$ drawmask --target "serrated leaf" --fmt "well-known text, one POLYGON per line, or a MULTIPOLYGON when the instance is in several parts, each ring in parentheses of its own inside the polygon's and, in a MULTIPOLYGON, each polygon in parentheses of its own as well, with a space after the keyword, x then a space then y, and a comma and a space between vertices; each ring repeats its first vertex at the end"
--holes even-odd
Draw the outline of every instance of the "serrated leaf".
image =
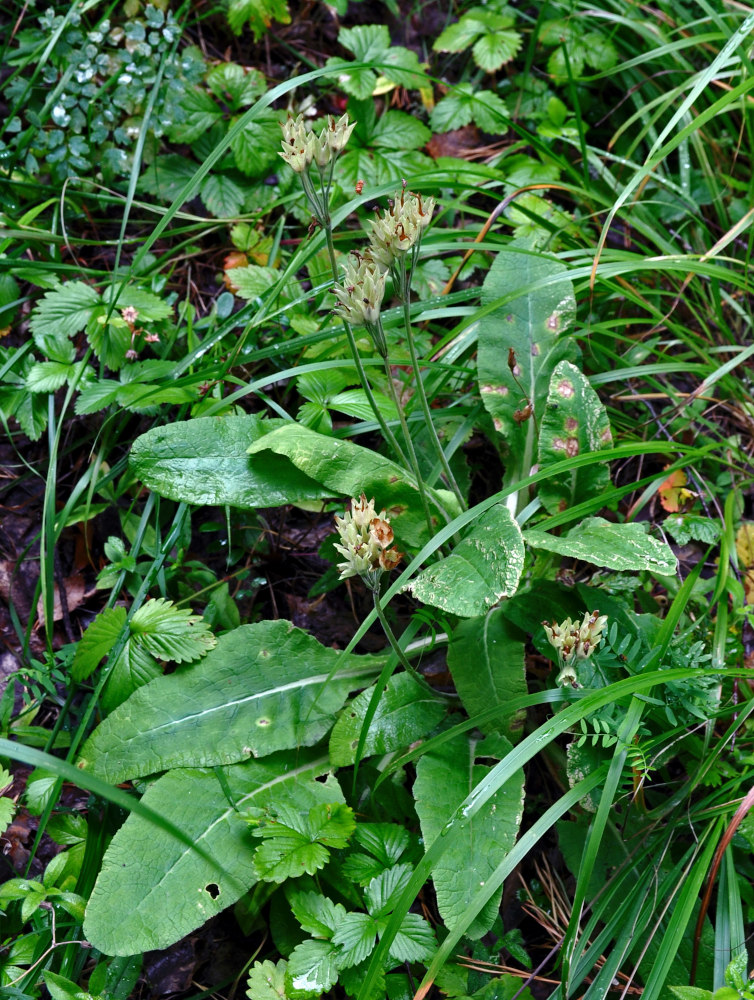
POLYGON ((126 642, 121 652, 115 661, 102 694, 102 708, 106 714, 111 713, 137 690, 162 675, 162 668, 155 658, 138 641, 131 637, 126 642))
POLYGON ((472 103, 469 99, 467 94, 459 91, 463 85, 459 85, 453 92, 439 101, 435 106, 430 115, 430 124, 433 131, 437 133, 443 133, 461 128, 470 123, 473 119, 472 103))
POLYGON ((396 863, 409 845, 410 841, 409 833, 404 827, 394 823, 360 823, 357 828, 354 839, 377 859, 384 868, 396 863))
POLYGON ((242 298, 252 300, 258 298, 271 288, 279 281, 280 275, 275 269, 258 265, 250 265, 243 267, 234 268, 232 272, 233 283, 236 289, 236 294, 242 298))
POLYGON ((296 468, 286 459, 268 456, 265 462, 256 461, 247 454, 249 444, 283 424, 282 420, 261 420, 256 414, 241 416, 202 418, 156 427, 137 438, 132 447, 130 461, 133 472, 146 486, 165 497, 199 505, 226 505, 248 509, 281 505, 323 498, 322 485, 296 468))
POLYGON ((581 39, 580 43, 584 50, 586 62, 597 71, 602 72, 609 70, 618 63, 618 51, 610 39, 598 32, 590 32, 581 39))
POLYGON ((389 954, 397 963, 408 962, 427 962, 435 952, 437 944, 433 930, 424 918, 418 914, 408 913, 403 920, 398 931, 395 935, 389 949, 389 954))
POLYGON ((210 213, 219 218, 233 218, 240 214, 245 200, 245 193, 231 178, 223 174, 212 174, 203 181, 200 191, 201 198, 210 213))
MULTIPOLYGON (((447 927, 451 930, 483 884, 515 842, 523 813, 523 772, 519 771, 466 822, 460 835, 454 839, 433 869, 432 875, 440 912, 447 927)), ((421 756, 417 764, 417 775, 414 787, 415 803, 426 848, 432 845, 458 807, 491 770, 489 766, 476 763, 477 757, 489 754, 488 744, 462 734, 421 756)), ((502 892, 502 886, 479 914, 466 932, 471 938, 478 938, 490 928, 496 917, 502 892)), ((507 742, 501 737, 494 737, 496 756, 503 756, 507 742)))
MULTIPOLYGON (((680 514, 665 518, 663 527, 679 545, 686 545, 692 538, 705 544, 714 544, 721 536, 721 526, 718 520, 701 516, 686 514, 680 514)), ((738 538, 741 531, 747 525, 743 525, 737 534, 736 543, 738 549, 738 538)), ((743 562, 745 568, 751 564, 743 562)))
POLYGON ((302 750, 294 759, 287 752, 223 769, 232 804, 213 769, 177 769, 163 776, 149 786, 142 801, 177 826, 220 862, 220 870, 163 829, 132 813, 114 837, 105 854, 101 870, 87 908, 84 931, 88 940, 107 955, 128 955, 145 950, 166 948, 239 899, 256 882, 247 824, 237 810, 254 807, 268 808, 286 803, 300 810, 308 810, 314 804, 344 799, 339 786, 330 774, 324 783, 315 779, 328 772, 329 764, 323 756, 302 750))
POLYGON ((547 71, 553 78, 555 83, 564 83, 570 78, 577 79, 582 75, 585 62, 585 53, 580 45, 568 45, 562 44, 555 49, 549 58, 547 64, 547 71))
POLYGON ((511 596, 517 589, 524 562, 524 549, 520 529, 507 507, 498 504, 482 515, 449 556, 428 567, 406 586, 415 597, 425 603, 461 617, 471 617, 480 615, 503 598, 511 596))
POLYGON ((12 799, 6 796, 0 796, 0 833, 4 832, 11 823, 16 811, 15 803, 12 799))
POLYGON ((76 399, 75 410, 76 415, 83 415, 99 411, 115 402, 122 387, 121 383, 111 379, 102 379, 83 388, 76 399))
POLYGON ((331 848, 344 848, 356 825, 351 808, 339 803, 314 806, 306 816, 288 807, 275 808, 270 818, 261 826, 251 831, 254 836, 263 840, 254 853, 254 867, 259 879, 278 883, 307 874, 312 875, 327 863, 331 848))
POLYGON ((176 154, 171 154, 166 156, 158 156, 153 163, 149 164, 139 178, 138 186, 139 190, 153 195, 161 200, 168 203, 174 200, 193 176, 197 168, 191 160, 176 154))
POLYGON ((205 655, 217 642, 201 615, 195 615, 187 608, 178 608, 169 600, 158 598, 146 601, 132 616, 129 626, 132 634, 146 650, 156 657, 171 660, 177 663, 191 662, 205 655))
POLYGON ((385 78, 391 82, 408 89, 418 89, 426 85, 426 73, 415 52, 402 46, 391 46, 385 53, 380 63, 380 69, 385 78))
POLYGON ((371 69, 356 68, 349 62, 340 58, 331 57, 327 59, 325 66, 330 76, 337 80, 339 87, 346 93, 359 100, 364 100, 371 97, 376 85, 376 75, 371 69))
POLYGON ((294 1000, 305 1000, 317 997, 326 992, 334 985, 338 977, 336 961, 337 949, 329 942, 314 940, 307 940, 296 946, 289 957, 286 975, 286 985, 288 996, 294 1000))
MULTIPOLYGON (((363 492, 369 497, 375 496, 378 508, 386 508, 398 543, 416 545, 426 538, 427 531, 416 488, 405 469, 371 450, 344 440, 336 440, 288 423, 254 442, 247 451, 259 462, 269 462, 269 450, 288 459, 299 469, 326 487, 321 496, 337 494, 349 497, 359 496, 363 492)), ((449 492, 429 489, 427 493, 431 505, 440 505, 449 512, 458 508, 449 492)), ((441 523, 439 514, 433 516, 433 522, 441 523)))
POLYGON ((248 977, 246 995, 252 1000, 288 1000, 286 992, 285 975, 287 968, 287 961, 281 958, 276 964, 269 960, 262 962, 254 962, 248 977))
POLYGON ((383 658, 351 655, 342 659, 338 651, 325 647, 290 623, 280 620, 241 626, 218 639, 217 646, 195 665, 159 678, 137 691, 99 726, 84 745, 80 765, 113 783, 172 767, 210 766, 226 764, 292 747, 313 745, 329 730, 349 691, 361 686, 379 670, 383 658), (333 677, 329 676, 336 664, 341 668, 333 677))
POLYGON ((433 44, 434 51, 447 52, 460 52, 469 47, 479 35, 485 32, 486 28, 483 23, 467 16, 443 30, 433 44))
POLYGON ((347 149, 336 166, 336 173, 343 188, 354 187, 358 180, 364 180, 370 187, 385 184, 395 184, 396 177, 420 176, 433 167, 433 161, 426 155, 416 150, 388 149, 383 147, 379 149, 369 149, 357 148, 347 149))
MULTIPOLYGON (((609 447, 613 443, 609 420, 604 406, 584 375, 568 361, 563 360, 555 368, 551 377, 546 407, 540 423, 539 446, 539 465, 542 470, 568 457, 609 447)), ((557 513, 600 494, 610 485, 610 473, 607 463, 596 461, 588 466, 583 466, 544 481, 540 484, 539 495, 545 508, 551 513, 557 513)))
POLYGON ((222 121, 224 116, 223 110, 205 90, 199 87, 189 87, 183 91, 181 98, 181 107, 183 114, 180 124, 174 125, 170 132, 171 138, 177 141, 191 144, 201 137, 211 129, 213 125, 222 121))
POLYGON ((421 122, 412 116, 397 110, 391 110, 384 113, 378 121, 372 135, 373 146, 391 149, 411 150, 420 148, 428 142, 431 136, 430 130, 421 122))
POLYGON ((413 866, 409 864, 398 864, 387 869, 371 880, 365 891, 365 898, 368 910, 371 916, 378 918, 384 916, 392 911, 400 895, 410 881, 413 870, 413 866))
POLYGON ((346 914, 345 908, 340 904, 335 903, 327 897, 317 892, 302 892, 296 888, 295 883, 291 883, 290 887, 286 889, 286 895, 293 914, 303 930, 315 937, 328 939, 332 938, 333 933, 341 924, 346 914))
POLYGON ((47 393, 54 392, 61 387, 76 370, 73 365, 65 364, 55 361, 47 361, 35 363, 26 376, 26 385, 28 390, 33 393, 42 392, 47 393))
POLYGON ((337 955, 338 968, 350 968, 367 958, 374 949, 377 938, 377 923, 369 914, 356 912, 347 914, 340 923, 333 936, 333 943, 343 950, 337 955))
POLYGON ((255 178, 261 177, 279 162, 277 155, 280 144, 279 112, 268 111, 262 113, 245 127, 232 141, 231 147, 238 169, 248 176, 255 178))
POLYGON ((83 330, 101 304, 101 298, 98 292, 91 286, 79 281, 69 281, 46 293, 33 310, 30 325, 36 341, 38 337, 47 334, 69 337, 83 330))
POLYGON ((383 24, 372 24, 370 25, 359 25, 352 28, 342 28, 338 36, 338 41, 340 45, 352 52, 356 62, 362 62, 379 61, 380 57, 392 46, 387 26, 383 24))
POLYGON ((524 541, 533 547, 615 570, 624 571, 636 571, 647 570, 663 576, 674 575, 677 569, 677 559, 667 544, 648 535, 638 523, 615 524, 598 517, 591 517, 584 520, 565 535, 557 537, 545 531, 531 530, 524 532, 524 541))
POLYGON ((513 30, 508 30, 485 34, 472 46, 472 53, 476 64, 482 69, 489 73, 495 72, 505 63, 514 58, 521 46, 522 42, 520 34, 513 30))
POLYGON ((210 69, 206 77, 207 84, 217 98, 225 102, 231 102, 235 110, 252 104, 266 91, 266 83, 264 75, 258 69, 252 68, 246 70, 238 64, 223 62, 210 69))
POLYGON ((244 27, 248 24, 256 42, 262 37, 273 21, 283 24, 290 24, 290 14, 286 0, 231 0, 227 10, 228 23, 235 34, 240 35, 244 27))
POLYGON ((172 306, 164 299, 157 295, 144 289, 134 286, 128 286, 121 294, 118 300, 117 309, 120 311, 128 306, 135 308, 138 314, 138 323, 163 321, 172 315, 172 306))
POLYGON ((514 741, 522 736, 523 715, 511 716, 506 707, 511 700, 528 694, 525 670, 525 648, 519 632, 505 617, 502 609, 496 607, 482 618, 473 618, 460 622, 453 633, 447 655, 447 660, 457 692, 470 718, 498 704, 500 710, 498 718, 485 724, 484 733, 500 732, 514 741))
MULTIPOLYGON (((406 672, 391 676, 380 695, 378 705, 369 727, 363 749, 363 756, 388 753, 401 748, 424 736, 435 727, 444 716, 446 708, 444 700, 422 686, 406 672)), ((374 690, 373 686, 360 694, 344 711, 333 728, 330 738, 330 754, 333 765, 344 766, 353 764, 361 732, 374 690)))
POLYGON ((103 610, 88 627, 77 645, 72 667, 72 678, 79 683, 91 675, 103 657, 107 656, 117 640, 126 621, 127 613, 124 607, 114 607, 103 610))
POLYGON ((87 337, 94 353, 102 363, 113 370, 121 368, 126 359, 126 353, 131 344, 131 331, 126 324, 107 323, 98 321, 103 318, 104 314, 98 318, 94 317, 87 325, 87 337))

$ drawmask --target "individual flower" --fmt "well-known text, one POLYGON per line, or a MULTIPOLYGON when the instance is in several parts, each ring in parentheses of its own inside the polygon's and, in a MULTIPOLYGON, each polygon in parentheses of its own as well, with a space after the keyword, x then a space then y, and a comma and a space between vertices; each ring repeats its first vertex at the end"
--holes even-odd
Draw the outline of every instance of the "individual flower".
POLYGON ((125 322, 130 325, 134 325, 138 317, 138 311, 134 306, 130 305, 123 308, 121 312, 122 317, 125 322))
POLYGON ((364 493, 358 500, 352 498, 350 510, 341 517, 336 515, 335 520, 339 541, 335 543, 335 549, 344 557, 344 561, 337 564, 341 580, 359 575, 370 589, 376 589, 383 571, 387 571, 398 565, 403 555, 396 550, 388 548, 393 542, 393 532, 384 510, 377 514, 373 499, 368 501, 364 493))
POLYGON ((404 190, 396 194, 395 199, 387 210, 369 223, 371 228, 370 241, 370 256, 385 269, 391 268, 399 258, 418 244, 425 228, 429 225, 435 206, 434 198, 422 199, 422 196, 404 190))
POLYGON ((606 615, 602 615, 596 610, 591 613, 586 612, 581 623, 573 622, 570 617, 559 624, 554 622, 550 624, 542 622, 548 641, 557 651, 561 670, 555 682, 560 686, 568 685, 577 686, 577 680, 574 664, 576 660, 588 659, 601 639, 603 631, 608 619, 606 615))

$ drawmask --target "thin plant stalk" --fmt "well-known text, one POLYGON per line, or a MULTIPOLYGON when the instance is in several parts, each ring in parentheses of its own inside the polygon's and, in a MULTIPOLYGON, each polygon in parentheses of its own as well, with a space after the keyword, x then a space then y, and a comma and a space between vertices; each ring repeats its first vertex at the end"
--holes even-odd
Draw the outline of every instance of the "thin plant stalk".
MULTIPOLYGON (((342 318, 342 322, 356 370, 370 406, 384 436, 393 452, 398 458, 402 465, 409 467, 409 463, 394 434, 390 429, 381 412, 375 398, 359 353, 355 338, 350 324, 342 318)), ((339 277, 335 255, 332 228, 330 220, 329 211, 325 211, 320 221, 324 229, 333 278, 336 283, 339 277)))
MULTIPOLYGON (((410 284, 407 273, 405 256, 401 260, 397 283, 403 307, 404 324, 409 348, 416 389, 427 428, 434 447, 441 464, 446 481, 456 497, 462 511, 466 506, 464 498, 453 474, 436 430, 432 417, 421 374, 416 348, 411 330, 410 311, 410 284)), ((419 243, 412 252, 412 268, 418 254, 419 243)))
POLYGON ((436 695, 437 693, 415 667, 410 663, 400 645, 387 619, 379 597, 379 580, 372 588, 374 608, 386 637, 401 666, 425 689, 436 695))

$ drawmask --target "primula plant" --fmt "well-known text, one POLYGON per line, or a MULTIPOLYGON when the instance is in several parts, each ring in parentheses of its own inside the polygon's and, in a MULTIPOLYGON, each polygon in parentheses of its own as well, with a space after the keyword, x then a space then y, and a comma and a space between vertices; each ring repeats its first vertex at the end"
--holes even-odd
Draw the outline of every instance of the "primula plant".
POLYGON ((599 1000, 616 991, 650 1000, 749 997, 746 948, 754 912, 750 658, 754 599, 749 316, 748 52, 754 17, 740 5, 707 5, 691 24, 682 6, 522 9, 495 3, 415 10, 391 0, 382 18, 343 0, 299 10, 281 1, 236 0, 212 9, 91 2, 42 13, 22 4, 7 23, 0 282, 0 417, 6 430, 0 551, 0 625, 17 668, 0 698, 1 993, 30 1000, 128 1000, 149 995, 246 992, 250 1000, 576 998, 599 1000))

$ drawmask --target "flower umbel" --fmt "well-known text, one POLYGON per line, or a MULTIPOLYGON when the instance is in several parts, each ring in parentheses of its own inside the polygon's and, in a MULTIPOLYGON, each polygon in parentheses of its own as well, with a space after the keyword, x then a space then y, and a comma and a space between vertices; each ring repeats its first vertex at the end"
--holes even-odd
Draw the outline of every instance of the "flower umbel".
POLYGON ((295 172, 302 173, 309 167, 314 156, 315 142, 315 136, 306 128, 303 115, 298 115, 295 119, 289 116, 285 123, 280 123, 283 130, 283 150, 279 154, 295 172))
POLYGON ((365 326, 374 340, 378 350, 384 358, 388 352, 380 322, 380 309, 385 291, 385 284, 387 273, 375 264, 371 257, 353 253, 348 260, 341 284, 332 288, 339 302, 334 312, 353 326, 365 326))
POLYGON ((371 221, 370 254, 375 261, 385 269, 391 268, 399 258, 418 244, 425 228, 429 225, 435 206, 434 198, 421 199, 423 196, 404 191, 396 193, 395 200, 383 214, 371 221))
POLYGON ((543 622, 543 626, 550 644, 557 650, 561 669, 556 681, 559 686, 570 685, 574 686, 578 684, 574 665, 574 661, 588 659, 602 638, 603 631, 608 619, 606 615, 602 615, 596 610, 591 613, 586 612, 581 622, 573 622, 570 617, 559 624, 543 622))
POLYGON ((377 514, 373 499, 368 501, 364 493, 358 500, 352 498, 350 511, 346 511, 343 517, 335 516, 336 528, 340 539, 335 545, 336 550, 346 558, 338 566, 341 581, 353 576, 360 576, 372 591, 377 587, 382 573, 395 567, 403 556, 397 550, 388 548, 393 544, 393 532, 384 510, 377 514))

